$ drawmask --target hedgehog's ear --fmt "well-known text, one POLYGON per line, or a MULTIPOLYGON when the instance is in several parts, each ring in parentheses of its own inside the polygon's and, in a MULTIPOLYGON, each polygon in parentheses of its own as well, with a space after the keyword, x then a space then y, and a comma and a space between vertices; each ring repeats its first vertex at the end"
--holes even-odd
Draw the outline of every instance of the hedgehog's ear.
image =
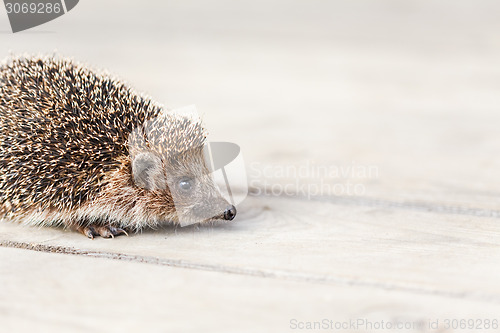
POLYGON ((135 184, 140 187, 149 190, 158 190, 166 188, 166 182, 164 174, 162 167, 162 161, 157 155, 150 152, 144 152, 136 155, 132 162, 132 172, 135 184))

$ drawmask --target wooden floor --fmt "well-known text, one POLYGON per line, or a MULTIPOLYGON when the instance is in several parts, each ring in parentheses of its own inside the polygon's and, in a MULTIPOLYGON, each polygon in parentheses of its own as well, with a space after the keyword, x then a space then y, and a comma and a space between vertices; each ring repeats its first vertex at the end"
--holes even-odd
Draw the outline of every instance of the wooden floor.
POLYGON ((245 2, 211 1, 153 2, 144 8, 131 1, 81 2, 71 13, 31 32, 10 35, 7 21, 0 17, 0 52, 57 52, 108 70, 172 108, 196 103, 214 141, 230 141, 240 144, 249 180, 251 194, 238 208, 238 216, 232 223, 211 227, 168 228, 109 240, 100 238, 92 241, 66 230, 29 228, 2 221, 0 225, 0 316, 2 331, 85 332, 95 331, 202 332, 266 332, 321 331, 363 332, 497 332, 500 315, 500 28, 498 1, 412 1, 253 1, 245 2), (388 328, 387 323, 404 326, 388 328))

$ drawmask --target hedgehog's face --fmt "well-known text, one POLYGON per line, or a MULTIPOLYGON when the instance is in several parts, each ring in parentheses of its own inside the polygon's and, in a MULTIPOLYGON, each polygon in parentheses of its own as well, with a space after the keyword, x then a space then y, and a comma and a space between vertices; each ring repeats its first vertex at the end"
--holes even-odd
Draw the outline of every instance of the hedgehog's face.
POLYGON ((162 198, 164 204, 165 216, 173 216, 171 211, 175 209, 175 217, 170 218, 184 225, 217 220, 232 220, 236 214, 236 209, 222 197, 206 165, 202 149, 195 149, 175 156, 162 158, 154 152, 141 152, 133 158, 132 168, 135 185, 153 193, 162 198))

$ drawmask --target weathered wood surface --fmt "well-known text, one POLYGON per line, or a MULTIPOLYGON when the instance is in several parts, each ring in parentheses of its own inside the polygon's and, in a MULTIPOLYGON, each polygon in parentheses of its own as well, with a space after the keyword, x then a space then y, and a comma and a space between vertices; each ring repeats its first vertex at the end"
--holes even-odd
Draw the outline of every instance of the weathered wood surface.
POLYGON ((133 1, 82 1, 72 12, 36 31, 11 35, 5 15, 0 17, 0 52, 57 52, 108 70, 173 108, 196 103, 214 141, 233 141, 242 147, 253 195, 241 206, 235 223, 213 227, 168 228, 110 240, 98 239, 91 241, 67 230, 29 228, 2 222, 0 228, 0 318, 5 331, 68 331, 136 331, 140 328, 162 331, 224 332, 290 332, 290 320, 345 320, 368 317, 374 320, 483 319, 494 319, 500 312, 500 130, 500 84, 499 3, 495 1, 376 1, 270 1, 151 2, 147 7, 133 1), (367 175, 315 175, 314 171, 352 167, 375 170, 367 175), (362 195, 336 194, 329 191, 336 184, 355 184, 365 189, 362 195), (315 193, 301 188, 323 184, 327 190, 315 193), (14 247, 61 254, 51 254, 18 249, 14 247), (293 174, 303 168, 306 174, 293 174))
MULTIPOLYGON (((292 328, 300 322, 330 321, 350 324, 350 320, 365 320, 373 325, 383 320, 417 326, 402 330, 406 332, 453 332, 444 328, 444 319, 449 318, 494 318, 499 314, 500 306, 496 303, 437 295, 425 295, 402 291, 360 286, 330 285, 274 279, 267 279, 216 272, 206 272, 115 260, 87 258, 82 256, 68 256, 4 248, 0 248, 1 263, 0 268, 0 314, 2 318, 2 332, 102 332, 201 332, 278 332, 301 331, 292 328), (428 329, 429 320, 433 323, 440 319, 440 325, 434 329, 428 329)), ((366 324, 361 324, 355 329, 346 328, 345 332, 373 332, 366 324)), ((475 332, 467 329, 459 332, 475 332)))
POLYGON ((95 252, 99 255, 112 258, 114 253, 126 255, 133 261, 144 260, 151 263, 255 276, 262 276, 318 283, 371 286, 375 288, 403 290, 423 294, 440 294, 452 297, 468 297, 479 300, 500 302, 500 272, 494 268, 500 259, 500 227, 496 219, 471 217, 466 215, 429 213, 402 209, 333 204, 321 202, 274 198, 249 198, 246 205, 241 207, 238 221, 216 227, 201 227, 167 228, 112 240, 100 239, 90 241, 78 234, 54 229, 38 230, 5 223, 1 225, 0 244, 7 246, 27 246, 21 244, 38 244, 72 253, 72 249, 95 252))

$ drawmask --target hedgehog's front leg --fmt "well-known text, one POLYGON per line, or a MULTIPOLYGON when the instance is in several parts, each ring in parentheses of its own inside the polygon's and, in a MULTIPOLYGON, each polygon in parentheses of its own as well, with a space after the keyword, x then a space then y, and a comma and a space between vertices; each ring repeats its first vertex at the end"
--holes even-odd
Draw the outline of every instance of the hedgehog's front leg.
POLYGON ((96 236, 100 236, 104 238, 113 238, 123 234, 128 236, 128 233, 124 229, 115 227, 108 225, 104 226, 96 224, 89 224, 91 225, 80 226, 76 226, 76 230, 91 239, 92 239, 96 236))

